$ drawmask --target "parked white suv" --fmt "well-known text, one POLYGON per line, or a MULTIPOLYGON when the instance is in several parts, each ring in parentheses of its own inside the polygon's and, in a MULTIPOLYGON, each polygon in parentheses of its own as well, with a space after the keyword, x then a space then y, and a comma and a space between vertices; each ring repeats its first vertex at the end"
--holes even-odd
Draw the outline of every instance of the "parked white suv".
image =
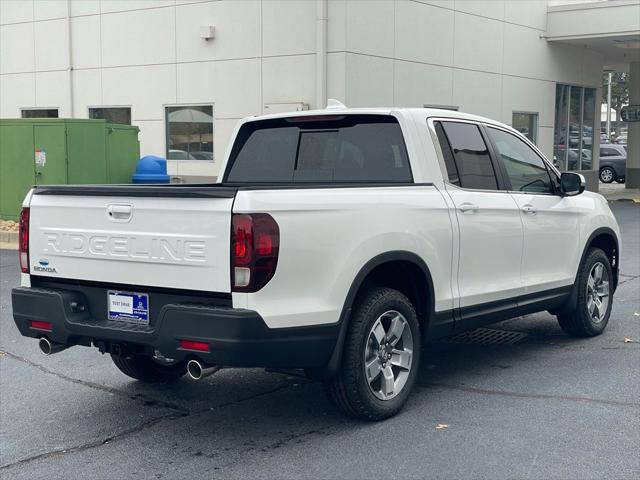
POLYGON ((559 173, 527 139, 512 128, 483 117, 430 109, 334 109, 247 118, 239 124, 216 185, 36 186, 26 197, 20 223, 20 255, 22 286, 13 290, 13 316, 23 336, 39 338, 44 353, 53 353, 73 345, 94 346, 111 355, 117 367, 132 378, 148 381, 173 381, 187 373, 199 379, 223 367, 262 367, 290 372, 294 369, 326 382, 331 399, 349 415, 375 420, 398 413, 416 382, 421 346, 429 340, 543 309, 557 315, 561 327, 572 336, 600 335, 608 322, 618 277, 619 229, 606 201, 598 194, 584 191, 584 179, 576 173, 559 173))

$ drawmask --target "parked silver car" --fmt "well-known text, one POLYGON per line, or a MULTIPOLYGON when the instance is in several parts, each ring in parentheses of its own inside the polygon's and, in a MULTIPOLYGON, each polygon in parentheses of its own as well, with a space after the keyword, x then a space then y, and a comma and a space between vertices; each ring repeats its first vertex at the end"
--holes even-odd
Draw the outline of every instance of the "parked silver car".
POLYGON ((625 179, 627 154, 626 147, 619 144, 600 144, 600 158, 599 179, 604 183, 610 183, 615 180, 619 183, 624 183, 625 179))

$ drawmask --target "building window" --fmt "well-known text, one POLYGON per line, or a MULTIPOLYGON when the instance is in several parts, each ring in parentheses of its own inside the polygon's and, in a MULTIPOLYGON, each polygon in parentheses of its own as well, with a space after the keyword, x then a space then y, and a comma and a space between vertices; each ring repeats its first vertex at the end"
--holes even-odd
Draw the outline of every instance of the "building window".
POLYGON ((537 139, 538 117, 538 113, 518 112, 513 112, 512 117, 512 127, 521 133, 533 143, 536 144, 537 139))
POLYGON ((214 126, 213 107, 209 106, 186 106, 166 107, 167 160, 214 160, 213 149, 214 126))
POLYGON ((103 119, 110 123, 131 125, 131 107, 93 107, 89 109, 89 119, 103 119))
POLYGON ((58 118, 58 109, 21 109, 21 118, 58 118))
MULTIPOLYGON (((594 126, 596 123, 596 90, 588 88, 583 89, 582 104, 582 110, 581 135, 580 134, 581 144, 579 148, 581 152, 581 170, 591 170, 593 163, 592 161, 594 148, 594 126)), ((600 113, 598 111, 598 127, 600 123, 599 119, 600 113)), ((597 145, 599 146, 599 133, 598 135, 597 145)))
POLYGON ((561 170, 588 170, 592 168, 592 162, 594 146, 594 131, 596 104, 596 89, 557 84, 556 89, 554 139, 554 164, 561 170))

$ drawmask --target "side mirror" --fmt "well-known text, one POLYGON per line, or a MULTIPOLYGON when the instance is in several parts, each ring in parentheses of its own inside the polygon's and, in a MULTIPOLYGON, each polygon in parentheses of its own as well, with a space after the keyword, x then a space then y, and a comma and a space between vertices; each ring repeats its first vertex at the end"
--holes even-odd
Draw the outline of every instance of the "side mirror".
POLYGON ((585 190, 586 184, 585 177, 581 174, 570 172, 563 172, 560 178, 561 194, 564 196, 573 196, 581 194, 585 190))

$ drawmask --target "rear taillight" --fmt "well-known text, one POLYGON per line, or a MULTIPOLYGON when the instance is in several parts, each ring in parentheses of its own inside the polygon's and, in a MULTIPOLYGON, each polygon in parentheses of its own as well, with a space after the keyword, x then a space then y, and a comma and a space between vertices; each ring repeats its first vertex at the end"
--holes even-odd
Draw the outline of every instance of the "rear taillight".
POLYGON ((22 273, 29 273, 29 225, 30 209, 26 207, 20 212, 18 241, 19 245, 19 254, 20 266, 22 273))
POLYGON ((279 249, 279 229, 277 223, 270 215, 263 213, 256 214, 234 214, 232 218, 231 261, 231 279, 232 291, 239 292, 255 292, 265 286, 274 275, 277 264, 279 249))

